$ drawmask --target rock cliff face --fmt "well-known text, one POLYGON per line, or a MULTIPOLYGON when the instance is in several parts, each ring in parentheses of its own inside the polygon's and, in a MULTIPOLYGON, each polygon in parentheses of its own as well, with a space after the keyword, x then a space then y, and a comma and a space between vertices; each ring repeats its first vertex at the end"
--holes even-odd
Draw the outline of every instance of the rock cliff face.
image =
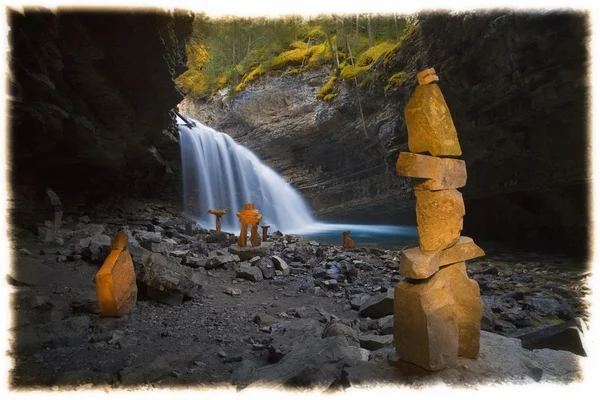
POLYGON ((179 144, 172 111, 183 96, 172 80, 185 70, 185 44, 192 30, 192 17, 182 13, 164 14, 148 11, 142 13, 102 12, 56 12, 33 10, 24 13, 9 11, 10 41, 10 81, 11 99, 8 110, 11 136, 9 173, 14 199, 32 207, 35 190, 51 187, 62 197, 101 196, 116 197, 132 195, 156 197, 160 195, 175 197, 180 184, 179 144))
POLYGON ((389 77, 398 71, 415 72, 431 66, 438 71, 440 86, 453 116, 467 165, 468 181, 463 191, 467 211, 464 222, 464 234, 481 239, 490 239, 586 255, 590 229, 588 203, 590 185, 588 123, 588 19, 583 14, 551 13, 531 15, 506 13, 502 14, 420 15, 418 28, 386 67, 381 60, 375 65, 376 78, 359 89, 350 84, 339 85, 337 98, 327 104, 314 97, 330 76, 329 70, 314 71, 300 76, 268 76, 251 85, 228 106, 219 95, 208 104, 186 100, 181 107, 183 111, 225 132, 254 151, 300 190, 322 219, 368 223, 414 223, 414 200, 409 180, 395 176, 394 165, 400 151, 407 151, 407 136, 403 110, 416 85, 416 78, 383 92, 389 77), (359 110, 359 100, 364 114, 364 125, 359 110))

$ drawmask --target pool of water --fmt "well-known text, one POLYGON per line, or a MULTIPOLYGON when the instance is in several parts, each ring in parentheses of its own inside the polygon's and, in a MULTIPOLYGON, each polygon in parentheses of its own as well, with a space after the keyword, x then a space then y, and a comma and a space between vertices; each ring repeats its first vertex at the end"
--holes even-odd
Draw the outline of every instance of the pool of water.
POLYGON ((375 247, 384 249, 399 250, 408 247, 418 246, 418 237, 417 228, 413 226, 364 225, 352 224, 330 224, 318 223, 301 232, 293 232, 307 239, 316 241, 323 244, 327 244, 342 245, 343 239, 342 232, 350 230, 350 238, 353 240, 356 247, 375 247))

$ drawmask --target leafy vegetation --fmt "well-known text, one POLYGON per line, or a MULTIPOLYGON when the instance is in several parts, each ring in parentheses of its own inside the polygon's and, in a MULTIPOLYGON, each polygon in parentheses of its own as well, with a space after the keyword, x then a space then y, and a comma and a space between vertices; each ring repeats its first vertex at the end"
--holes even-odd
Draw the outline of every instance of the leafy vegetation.
MULTIPOLYGON (((310 69, 329 65, 333 71, 330 79, 316 96, 320 99, 330 102, 335 96, 336 85, 343 81, 354 81, 358 87, 357 77, 361 78, 361 86, 376 79, 370 69, 382 57, 386 66, 402 45, 417 28, 415 23, 396 15, 378 16, 364 15, 303 17, 291 16, 275 19, 230 17, 214 19, 201 14, 195 17, 192 38, 186 48, 189 70, 177 78, 176 83, 192 97, 209 98, 222 88, 228 88, 231 94, 240 93, 252 82, 267 74, 281 74, 298 75, 310 69)), ((389 85, 398 84, 405 76, 396 74, 390 80, 389 85)))

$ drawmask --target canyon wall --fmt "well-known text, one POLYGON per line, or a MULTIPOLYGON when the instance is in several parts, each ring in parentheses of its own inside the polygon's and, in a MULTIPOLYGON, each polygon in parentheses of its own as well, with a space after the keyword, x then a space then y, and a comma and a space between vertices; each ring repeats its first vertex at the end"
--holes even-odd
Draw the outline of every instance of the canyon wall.
POLYGON ((83 198, 137 196, 163 197, 175 200, 180 196, 180 153, 173 110, 184 97, 173 80, 186 69, 185 44, 192 31, 192 15, 184 12, 165 13, 148 10, 141 12, 110 12, 56 11, 27 9, 24 13, 8 10, 9 36, 10 101, 8 105, 9 145, 8 174, 14 208, 23 216, 34 213, 46 187, 52 188, 63 198, 73 198, 63 202, 67 208, 83 198))
POLYGON ((398 72, 414 73, 428 67, 435 67, 440 78, 439 86, 444 94, 458 131, 469 176, 467 186, 463 190, 467 212, 464 222, 464 233, 480 239, 498 240, 528 247, 586 255, 590 230, 589 198, 590 194, 589 120, 588 44, 590 37, 587 15, 583 14, 546 12, 537 14, 517 14, 513 13, 421 14, 418 27, 386 66, 381 59, 372 68, 373 74, 359 85, 347 82, 338 84, 336 97, 330 102, 319 101, 315 96, 331 75, 330 69, 314 70, 298 76, 268 75, 253 83, 229 103, 224 90, 207 103, 186 99, 181 106, 182 111, 230 135, 253 151, 301 191, 321 219, 365 223, 401 224, 415 223, 414 200, 409 179, 396 176, 394 167, 399 151, 407 151, 407 133, 402 112, 417 83, 413 78, 385 90, 389 77, 398 72))

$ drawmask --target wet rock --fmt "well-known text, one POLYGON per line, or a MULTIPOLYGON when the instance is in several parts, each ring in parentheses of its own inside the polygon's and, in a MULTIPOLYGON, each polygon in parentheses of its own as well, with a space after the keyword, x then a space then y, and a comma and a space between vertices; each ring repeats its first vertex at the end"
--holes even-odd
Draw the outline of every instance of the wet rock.
POLYGON ((87 315, 54 322, 42 325, 29 325, 13 329, 14 336, 13 340, 15 349, 20 352, 26 352, 35 351, 46 347, 53 348, 82 345, 88 342, 90 319, 87 315))
POLYGON ((499 273, 499 271, 497 267, 493 266, 491 266, 482 271, 482 274, 487 275, 492 275, 497 276, 499 273))
POLYGON ((348 342, 352 346, 359 346, 359 335, 354 329, 349 326, 339 322, 332 322, 327 324, 322 334, 322 338, 332 337, 337 336, 344 336, 348 342))
POLYGON ((519 283, 529 283, 533 281, 533 276, 529 274, 524 274, 522 275, 513 275, 510 277, 511 281, 519 283))
POLYGON ((263 276, 262 271, 257 267, 251 266, 246 263, 241 263, 247 265, 241 265, 236 271, 236 277, 246 279, 254 282, 263 281, 263 276))
POLYGON ((361 317, 368 317, 377 319, 394 313, 394 289, 389 289, 387 293, 375 296, 373 296, 367 301, 361 305, 359 313, 361 317))
POLYGON ((582 323, 580 319, 574 319, 561 324, 543 328, 527 334, 519 336, 523 348, 531 350, 536 349, 541 349, 564 350, 580 356, 588 356, 584 344, 582 323))
POLYGON ((268 255, 272 243, 268 242, 264 242, 259 246, 254 246, 240 247, 236 244, 232 244, 229 248, 229 252, 238 256, 241 261, 249 260, 257 256, 262 257, 268 255))

